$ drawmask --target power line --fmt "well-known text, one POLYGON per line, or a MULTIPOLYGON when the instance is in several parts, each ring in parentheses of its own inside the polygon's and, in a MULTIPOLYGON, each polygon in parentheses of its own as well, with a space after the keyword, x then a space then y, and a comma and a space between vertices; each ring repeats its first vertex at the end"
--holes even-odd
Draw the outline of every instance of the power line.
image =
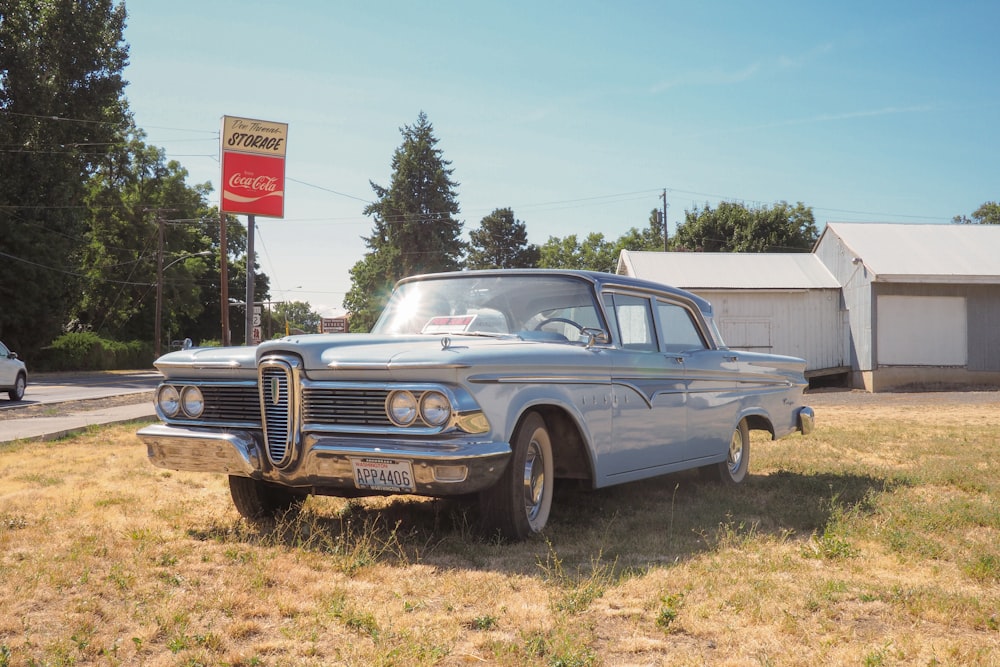
MULTIPOLYGON (((79 273, 45 265, 25 259, 0 251, 0 256, 8 258, 15 261, 57 273, 85 279, 92 280, 92 277, 79 273)), ((152 283, 121 281, 109 279, 96 279, 101 282, 126 285, 143 286, 149 287, 152 283)))

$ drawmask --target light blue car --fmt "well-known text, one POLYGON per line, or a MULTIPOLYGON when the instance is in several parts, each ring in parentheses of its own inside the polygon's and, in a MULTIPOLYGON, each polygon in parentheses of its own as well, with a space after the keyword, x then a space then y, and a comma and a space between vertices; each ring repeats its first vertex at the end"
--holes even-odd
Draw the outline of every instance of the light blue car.
POLYGON ((765 430, 774 438, 813 430, 813 410, 802 405, 805 362, 801 359, 731 350, 724 346, 713 321, 710 304, 696 295, 655 283, 604 273, 552 270, 491 270, 417 276, 401 280, 371 334, 296 335, 250 347, 189 349, 166 354, 155 363, 165 378, 156 395, 156 410, 163 422, 138 431, 152 463, 163 468, 228 474, 233 502, 241 514, 254 520, 293 508, 310 494, 345 496, 392 494, 447 496, 478 494, 481 524, 487 533, 518 541, 543 530, 550 516, 555 479, 575 479, 595 488, 696 468, 727 484, 740 484, 747 475, 750 458, 749 430, 765 430))

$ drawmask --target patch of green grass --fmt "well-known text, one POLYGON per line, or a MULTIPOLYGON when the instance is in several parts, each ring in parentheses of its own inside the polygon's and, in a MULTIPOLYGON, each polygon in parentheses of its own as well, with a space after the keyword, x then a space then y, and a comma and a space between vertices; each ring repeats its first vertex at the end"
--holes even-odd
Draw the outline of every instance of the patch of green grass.
POLYGON ((581 569, 573 576, 565 570, 563 560, 556 552, 551 542, 545 541, 548 547, 545 562, 538 564, 547 579, 557 587, 552 604, 555 609, 570 614, 578 614, 586 610, 593 601, 602 596, 608 587, 614 585, 616 578, 616 562, 606 563, 602 561, 603 554, 599 552, 591 561, 589 571, 581 569))
POLYGON ((684 594, 665 594, 660 597, 660 604, 656 618, 656 625, 665 631, 669 630, 671 625, 676 621, 680 613, 680 610, 683 605, 684 598, 684 594))
POLYGON ((994 551, 986 553, 979 553, 973 556, 971 560, 963 565, 963 571, 976 582, 984 584, 993 584, 1000 583, 1000 556, 994 551))

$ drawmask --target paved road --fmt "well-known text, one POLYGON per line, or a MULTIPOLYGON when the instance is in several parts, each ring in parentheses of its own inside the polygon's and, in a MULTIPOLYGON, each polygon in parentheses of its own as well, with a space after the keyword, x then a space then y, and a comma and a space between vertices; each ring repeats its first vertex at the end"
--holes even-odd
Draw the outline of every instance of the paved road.
POLYGON ((29 369, 28 385, 23 400, 18 402, 0 400, 0 409, 14 409, 36 404, 55 403, 123 395, 150 391, 156 388, 163 377, 156 371, 146 371, 74 373, 32 374, 29 369))
POLYGON ((124 405, 117 401, 97 401, 98 405, 85 399, 101 399, 118 397, 126 395, 152 392, 161 380, 160 374, 154 371, 136 371, 109 373, 70 373, 29 375, 29 384, 23 401, 15 402, 0 400, 0 410, 4 411, 0 421, 0 443, 24 440, 52 439, 75 433, 96 425, 151 419, 155 416, 152 400, 127 401, 124 405))

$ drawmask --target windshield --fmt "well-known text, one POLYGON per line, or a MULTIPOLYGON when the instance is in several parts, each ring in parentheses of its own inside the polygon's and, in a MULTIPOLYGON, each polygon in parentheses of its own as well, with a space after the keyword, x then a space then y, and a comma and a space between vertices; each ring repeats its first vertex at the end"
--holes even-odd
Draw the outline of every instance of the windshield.
POLYGON ((584 328, 606 329, 600 312, 596 306, 591 285, 585 281, 566 276, 523 275, 489 276, 456 274, 452 276, 415 281, 403 284, 395 291, 372 332, 386 334, 437 334, 501 335, 516 334, 526 338, 540 338, 552 340, 587 340, 581 333, 584 328))

